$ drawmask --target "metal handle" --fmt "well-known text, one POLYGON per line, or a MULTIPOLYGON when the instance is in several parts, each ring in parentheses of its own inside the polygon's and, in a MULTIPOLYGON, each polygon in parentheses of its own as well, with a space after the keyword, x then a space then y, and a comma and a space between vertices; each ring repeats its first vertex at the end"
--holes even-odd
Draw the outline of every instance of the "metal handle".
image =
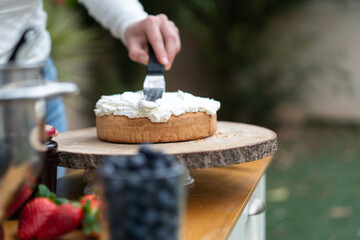
POLYGON ((51 98, 55 97, 79 93, 79 90, 76 84, 67 82, 46 82, 43 84, 36 85, 17 87, 19 88, 0 89, 0 102, 4 101, 25 100, 37 99, 46 98, 51 98))
POLYGON ((260 214, 264 212, 265 210, 265 204, 263 200, 262 200, 258 197, 254 196, 250 201, 248 207, 249 205, 248 212, 248 216, 252 216, 260 214))
POLYGON ((28 53, 31 48, 37 41, 39 39, 40 33, 38 28, 33 26, 31 26, 26 28, 17 42, 8 60, 9 63, 17 61, 21 61, 24 60, 24 56, 28 53))

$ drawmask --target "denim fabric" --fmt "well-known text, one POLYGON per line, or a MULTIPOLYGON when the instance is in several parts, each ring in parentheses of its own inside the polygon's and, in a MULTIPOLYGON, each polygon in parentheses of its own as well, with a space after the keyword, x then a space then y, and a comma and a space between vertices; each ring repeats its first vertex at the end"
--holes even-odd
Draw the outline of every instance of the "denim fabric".
MULTIPOLYGON (((46 101, 46 116, 45 123, 53 126, 60 132, 68 131, 67 130, 67 122, 65 108, 61 97, 57 97, 46 101)), ((57 81, 57 72, 55 67, 51 59, 48 59, 45 64, 45 66, 43 70, 44 78, 47 80, 53 81, 57 81)), ((57 178, 59 178, 65 175, 65 168, 59 167, 57 169, 57 178)))
MULTIPOLYGON (((67 122, 65 108, 61 97, 59 97, 48 100, 46 104, 46 116, 45 123, 53 126, 60 132, 68 131, 67 130, 67 122)), ((51 59, 47 59, 43 72, 45 80, 56 81, 57 81, 57 72, 55 67, 51 59)))

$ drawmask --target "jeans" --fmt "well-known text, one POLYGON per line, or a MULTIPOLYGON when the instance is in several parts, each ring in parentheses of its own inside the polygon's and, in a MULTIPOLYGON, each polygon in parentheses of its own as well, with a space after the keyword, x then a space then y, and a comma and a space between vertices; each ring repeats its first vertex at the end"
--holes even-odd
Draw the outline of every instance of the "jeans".
MULTIPOLYGON (((53 126, 60 132, 68 131, 67 130, 67 122, 65 108, 61 97, 58 97, 47 100, 46 107, 46 116, 45 123, 53 126)), ((57 72, 55 67, 51 59, 48 59, 43 70, 44 75, 44 79, 52 81, 57 81, 57 72)))
MULTIPOLYGON (((65 109, 62 98, 61 97, 57 97, 46 101, 46 114, 45 123, 53 126, 60 132, 68 131, 67 130, 67 122, 65 109)), ((55 67, 51 59, 47 59, 43 70, 44 78, 47 80, 53 81, 57 81, 57 72, 55 67)), ((57 173, 57 178, 59 178, 65 175, 65 168, 59 167, 58 166, 57 173)))

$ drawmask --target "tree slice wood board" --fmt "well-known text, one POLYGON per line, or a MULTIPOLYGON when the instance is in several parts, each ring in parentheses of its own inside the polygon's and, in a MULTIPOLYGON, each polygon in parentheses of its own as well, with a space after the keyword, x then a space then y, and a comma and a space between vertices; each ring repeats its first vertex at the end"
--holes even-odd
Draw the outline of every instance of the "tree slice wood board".
MULTIPOLYGON (((160 150, 167 154, 172 155, 180 162, 190 169, 206 168, 224 166, 257 160, 273 154, 277 151, 277 137, 275 132, 265 128, 253 125, 240 123, 219 121, 217 127, 217 132, 213 135, 209 137, 197 140, 180 142, 151 144, 151 149, 160 150)), ((99 140, 96 133, 96 128, 94 127, 61 133, 53 139, 58 143, 58 165, 64 167, 78 169, 84 169, 97 168, 104 160, 107 156, 125 156, 137 154, 139 148, 142 144, 130 144, 112 143, 99 140)))

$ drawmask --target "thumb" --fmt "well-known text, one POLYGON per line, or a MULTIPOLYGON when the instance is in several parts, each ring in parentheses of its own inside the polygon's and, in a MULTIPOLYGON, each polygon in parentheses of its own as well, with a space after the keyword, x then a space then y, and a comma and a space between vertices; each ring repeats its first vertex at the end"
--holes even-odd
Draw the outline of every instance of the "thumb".
POLYGON ((129 58, 134 61, 142 64, 147 65, 148 64, 149 58, 148 53, 147 53, 145 44, 142 44, 142 41, 141 41, 133 39, 129 41, 127 45, 128 46, 129 54, 129 58))

